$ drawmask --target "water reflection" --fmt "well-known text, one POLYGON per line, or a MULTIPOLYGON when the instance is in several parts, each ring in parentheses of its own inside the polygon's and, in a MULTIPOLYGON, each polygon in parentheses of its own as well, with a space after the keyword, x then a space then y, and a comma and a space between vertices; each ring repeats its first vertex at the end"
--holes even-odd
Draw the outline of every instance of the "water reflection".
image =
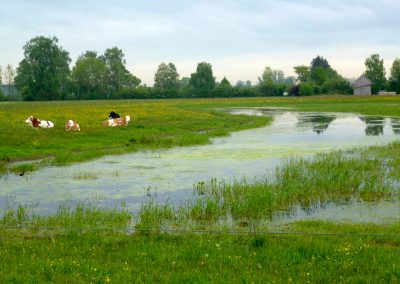
POLYGON ((330 123, 334 121, 337 117, 332 115, 314 114, 309 114, 303 115, 305 114, 301 115, 297 116, 298 121, 297 126, 301 128, 301 127, 306 128, 311 128, 314 132, 318 134, 322 134, 324 131, 328 129, 330 123))
POLYGON ((385 118, 377 116, 360 116, 359 118, 366 124, 365 133, 367 136, 377 136, 382 135, 384 134, 385 118))
POLYGON ((400 118, 391 118, 391 122, 390 123, 394 134, 399 135, 400 135, 400 118))
POLYGON ((317 204, 311 208, 299 206, 294 206, 290 211, 284 212, 275 212, 271 219, 271 226, 280 226, 280 225, 302 220, 326 220, 338 222, 374 223, 379 224, 398 222, 400 215, 400 210, 399 201, 395 200, 382 200, 374 202, 369 202, 357 200, 347 200, 349 201, 337 202, 329 202, 317 204))

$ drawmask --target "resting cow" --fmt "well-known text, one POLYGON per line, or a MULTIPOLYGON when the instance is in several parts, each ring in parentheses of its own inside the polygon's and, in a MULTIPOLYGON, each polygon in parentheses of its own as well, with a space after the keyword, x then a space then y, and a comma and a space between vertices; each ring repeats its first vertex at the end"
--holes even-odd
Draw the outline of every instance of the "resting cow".
POLYGON ((80 131, 80 129, 79 124, 75 121, 71 120, 67 120, 65 126, 65 130, 68 131, 80 131))
POLYGON ((117 118, 121 118, 119 117, 121 116, 113 111, 111 111, 109 116, 109 120, 117 118))
POLYGON ((103 124, 105 126, 109 126, 113 127, 118 126, 127 126, 130 121, 130 116, 128 115, 124 118, 116 118, 103 121, 102 125, 103 124))
POLYGON ((42 120, 37 119, 32 116, 31 116, 27 118, 25 122, 34 128, 50 128, 54 127, 54 123, 50 121, 42 120))

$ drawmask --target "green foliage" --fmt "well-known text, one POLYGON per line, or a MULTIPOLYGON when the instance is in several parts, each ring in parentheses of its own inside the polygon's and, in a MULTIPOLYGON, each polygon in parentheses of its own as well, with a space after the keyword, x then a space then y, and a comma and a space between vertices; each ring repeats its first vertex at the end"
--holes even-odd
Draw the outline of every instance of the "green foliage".
POLYGON ((24 46, 24 59, 20 62, 15 79, 15 83, 18 90, 25 100, 59 100, 66 91, 67 82, 70 71, 69 68, 70 59, 67 51, 64 51, 61 47, 57 45, 58 41, 57 37, 49 38, 40 36, 32 39, 24 46))
POLYGON ((391 71, 389 83, 390 89, 391 91, 395 91, 396 93, 400 93, 400 59, 398 58, 396 58, 393 62, 392 66, 390 71, 391 71))
POLYGON ((331 67, 328 62, 324 57, 318 55, 318 56, 312 59, 311 64, 311 69, 320 68, 327 69, 331 69, 331 67))
POLYGON ((225 76, 218 85, 217 83, 213 90, 213 97, 232 97, 234 93, 233 94, 233 89, 229 81, 228 81, 225 76))
POLYGON ((384 63, 383 59, 381 60, 379 55, 377 54, 372 54, 370 57, 365 60, 365 64, 366 68, 365 74, 372 82, 372 93, 378 93, 379 90, 384 90, 386 87, 386 78, 385 76, 386 72, 384 67, 384 63))
POLYGON ((301 66, 296 66, 295 65, 294 70, 297 75, 297 80, 300 82, 304 82, 302 83, 309 81, 311 78, 310 68, 309 67, 304 65, 299 65, 301 66))
POLYGON ((232 87, 230 83, 226 77, 224 77, 221 81, 220 85, 224 87, 225 88, 227 88, 232 87))
POLYGON ((107 69, 107 86, 109 94, 119 91, 124 88, 134 88, 140 85, 140 79, 131 74, 126 68, 125 64, 126 64, 124 57, 125 56, 121 49, 114 47, 106 50, 100 58, 105 64, 107 69))
POLYGON ((159 66, 157 71, 154 77, 154 87, 159 93, 164 94, 165 97, 176 97, 177 92, 179 85, 179 75, 174 64, 172 63, 167 64, 163 63, 162 62, 159 66))
POLYGON ((304 83, 300 83, 299 90, 299 95, 302 96, 310 96, 314 94, 314 91, 313 84, 308 82, 302 82, 304 83))
POLYGON ((328 79, 324 82, 321 88, 322 93, 327 94, 352 94, 353 90, 353 89, 348 81, 340 77, 333 77, 335 78, 328 79))
POLYGON ((72 78, 74 82, 77 96, 77 99, 98 99, 106 97, 106 91, 107 69, 105 64, 103 60, 98 57, 96 52, 92 51, 88 51, 79 57, 72 72, 72 78))
POLYGON ((297 87, 293 87, 290 91, 291 94, 295 95, 297 94, 303 96, 303 95, 322 94, 320 93, 329 94, 348 94, 352 92, 351 85, 345 80, 333 69, 331 67, 326 59, 320 56, 318 56, 312 60, 310 67, 302 65, 294 67, 295 71, 298 76, 298 80, 301 84, 297 87))
POLYGON ((283 84, 268 83, 262 82, 264 83, 260 83, 259 88, 260 94, 263 96, 282 96, 284 91, 286 90, 287 86, 283 84))
POLYGON ((274 82, 273 76, 273 72, 271 68, 272 67, 266 66, 263 72, 261 79, 259 79, 260 83, 271 84, 275 83, 274 82))
POLYGON ((328 78, 329 74, 329 70, 319 66, 311 69, 311 80, 318 86, 320 86, 325 83, 325 82, 328 78))
POLYGON ((210 97, 212 93, 212 91, 215 85, 215 77, 213 77, 212 67, 211 64, 204 62, 200 62, 202 63, 198 63, 197 67, 196 72, 191 74, 190 83, 191 88, 192 87, 193 91, 197 96, 202 97, 210 97))
POLYGON ((275 84, 284 84, 285 82, 285 77, 283 71, 279 70, 271 69, 271 67, 267 66, 266 66, 260 79, 260 76, 259 79, 259 83, 261 84, 263 83, 268 85, 275 84))

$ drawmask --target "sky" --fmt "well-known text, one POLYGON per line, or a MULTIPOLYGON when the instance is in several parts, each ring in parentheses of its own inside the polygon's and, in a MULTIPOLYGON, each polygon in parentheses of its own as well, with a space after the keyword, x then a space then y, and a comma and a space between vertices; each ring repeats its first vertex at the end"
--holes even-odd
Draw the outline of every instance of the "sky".
POLYGON ((201 1, 167 0, 68 0, 0 0, 0 66, 12 65, 16 68, 23 57, 23 46, 35 36, 57 37, 59 45, 70 54, 72 68, 78 56, 89 50, 96 51, 100 56, 107 48, 118 47, 124 52, 128 70, 148 85, 152 86, 159 63, 174 63, 181 77, 190 77, 200 61, 212 64, 214 76, 219 81, 225 76, 233 85, 239 80, 256 82, 266 66, 283 71, 286 76, 294 75, 293 66, 310 64, 311 60, 318 55, 323 56, 343 77, 356 78, 365 71, 365 59, 375 52, 384 60, 387 74, 394 59, 400 57, 400 0, 205 0, 201 1))

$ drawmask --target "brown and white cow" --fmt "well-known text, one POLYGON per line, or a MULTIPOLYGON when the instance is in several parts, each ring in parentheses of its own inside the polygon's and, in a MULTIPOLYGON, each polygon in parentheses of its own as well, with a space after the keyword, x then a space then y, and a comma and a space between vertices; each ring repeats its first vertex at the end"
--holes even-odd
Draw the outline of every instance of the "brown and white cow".
POLYGON ((80 129, 79 124, 75 121, 71 120, 67 120, 65 126, 65 130, 68 131, 80 131, 80 129))
POLYGON ((118 126, 127 126, 130 121, 130 116, 128 115, 124 118, 117 118, 109 119, 102 122, 103 126, 109 126, 113 127, 118 126))
POLYGON ((42 120, 37 119, 32 116, 31 116, 27 118, 25 122, 34 128, 50 128, 54 127, 54 123, 50 121, 42 120))

